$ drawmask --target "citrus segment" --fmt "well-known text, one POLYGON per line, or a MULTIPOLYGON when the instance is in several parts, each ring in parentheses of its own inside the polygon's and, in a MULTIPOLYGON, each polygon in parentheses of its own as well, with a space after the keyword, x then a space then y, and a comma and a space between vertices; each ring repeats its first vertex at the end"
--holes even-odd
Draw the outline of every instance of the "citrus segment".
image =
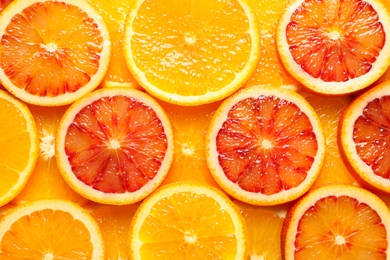
POLYGON ((6 7, 12 2, 14 1, 12 0, 1 0, 0 3, 0 11, 1 13, 4 9, 6 7))
POLYGON ((0 90, 0 151, 0 206, 4 205, 14 198, 22 189, 25 185, 33 170, 38 156, 38 137, 36 125, 33 117, 27 106, 4 91, 0 90))
POLYGON ((70 188, 68 184, 65 182, 58 169, 55 156, 55 137, 58 125, 61 118, 67 108, 66 106, 54 107, 49 109, 39 106, 29 105, 29 108, 35 120, 38 132, 39 144, 39 155, 33 171, 26 185, 16 198, 11 203, 18 204, 43 199, 60 199, 69 200, 81 204, 85 203, 86 199, 78 194, 70 188))
POLYGON ((352 93, 367 87, 378 79, 390 65, 390 51, 388 38, 390 34, 390 13, 381 1, 375 0, 320 1, 310 0, 297 0, 290 3, 281 17, 278 28, 277 37, 277 44, 279 53, 284 65, 292 75, 310 89, 318 93, 334 95, 352 93))
POLYGON ((236 90, 243 85, 255 68, 259 55, 259 32, 256 19, 249 7, 241 0, 176 1, 148 0, 138 0, 132 8, 125 23, 124 47, 126 62, 137 81, 150 93, 167 102, 182 105, 196 105, 208 103, 222 99, 236 90))
POLYGON ((325 141, 319 119, 314 110, 302 96, 290 90, 276 89, 261 86, 254 88, 246 88, 225 100, 212 117, 206 136, 206 157, 209 168, 216 181, 223 189, 234 197, 250 204, 267 205, 284 203, 295 199, 307 191, 313 183, 318 175, 324 160, 325 152, 325 141))
POLYGON ((390 193, 390 184, 389 167, 390 161, 388 145, 389 136, 388 134, 390 126, 390 97, 388 94, 390 90, 390 82, 386 82, 378 85, 360 96, 351 103, 346 109, 340 122, 339 133, 339 144, 345 161, 353 170, 357 178, 365 184, 383 191, 390 193))
POLYGON ((121 88, 104 88, 85 96, 71 105, 61 120, 56 140, 56 149, 57 161, 60 171, 70 186, 80 194, 91 200, 102 203, 115 204, 129 204, 143 199, 156 188, 164 179, 171 165, 173 156, 173 137, 169 120, 160 105, 146 94, 135 89, 121 88))
POLYGON ((247 242, 247 235, 244 221, 235 205, 219 190, 190 181, 185 181, 167 185, 157 190, 141 204, 132 221, 130 236, 131 259, 213 259, 217 258, 226 259, 245 259, 247 242))
POLYGON ((376 196, 368 191, 358 187, 345 185, 328 185, 312 191, 298 201, 291 209, 287 215, 282 233, 283 252, 286 259, 387 259, 389 254, 388 236, 390 227, 390 211, 383 202, 376 196))
POLYGON ((69 0, 53 1, 45 0, 23 1, 19 0, 11 3, 0 16, 0 79, 3 85, 16 96, 26 102, 38 105, 53 106, 68 104, 97 87, 103 78, 108 66, 110 55, 110 40, 108 31, 104 22, 92 7, 83 0, 69 0))
POLYGON ((104 259, 104 247, 101 233, 95 220, 82 208, 70 202, 61 200, 43 200, 21 205, 10 210, 0 221, 0 258, 5 259, 104 259))

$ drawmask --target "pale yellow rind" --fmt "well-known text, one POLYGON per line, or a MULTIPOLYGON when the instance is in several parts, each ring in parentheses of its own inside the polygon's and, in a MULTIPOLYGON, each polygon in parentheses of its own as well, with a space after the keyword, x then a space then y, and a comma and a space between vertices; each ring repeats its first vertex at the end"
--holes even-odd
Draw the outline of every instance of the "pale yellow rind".
POLYGON ((68 184, 72 188, 78 193, 86 198, 99 203, 118 205, 123 205, 135 203, 143 199, 156 189, 160 185, 167 175, 173 160, 174 148, 172 128, 168 117, 160 105, 152 98, 147 94, 135 89, 127 88, 116 88, 113 87, 100 89, 90 93, 75 102, 67 109, 60 122, 56 136, 56 156, 57 162, 60 172, 68 184), (68 157, 65 152, 65 140, 68 128, 73 121, 75 116, 86 106, 103 97, 115 96, 120 95, 130 97, 142 102, 153 109, 163 126, 168 144, 164 159, 158 172, 155 177, 140 189, 134 192, 118 193, 106 193, 96 190, 80 181, 73 173, 70 165, 68 161, 68 157))
MULTIPOLYGON (((88 16, 94 20, 98 26, 104 40, 103 44, 103 48, 100 54, 99 65, 97 72, 93 75, 88 83, 73 93, 67 93, 54 97, 50 97, 44 96, 42 97, 31 94, 20 88, 14 85, 6 75, 3 69, 0 66, 0 81, 5 88, 14 95, 27 103, 43 106, 60 106, 69 104, 95 89, 103 79, 108 69, 111 53, 111 44, 109 31, 104 20, 90 4, 84 0, 59 0, 61 2, 78 7, 88 14, 88 16)), ((10 3, 7 7, 5 11, 1 12, 0 17, 0 35, 4 35, 7 27, 12 18, 16 15, 20 13, 26 8, 36 3, 48 2, 53 0, 31 0, 27 1, 21 0, 17 0, 10 3)))
POLYGON ((320 171, 324 161, 326 148, 326 142, 321 123, 315 111, 305 99, 297 93, 293 91, 273 88, 265 86, 257 86, 243 89, 226 99, 220 106, 214 114, 211 120, 206 136, 206 144, 205 151, 207 164, 213 177, 220 186, 228 193, 232 196, 247 203, 257 205, 275 205, 291 201, 299 197, 309 190, 317 177, 320 171), (306 179, 298 186, 272 195, 268 195, 246 191, 228 179, 219 163, 216 141, 217 135, 223 124, 226 120, 229 112, 235 104, 243 100, 249 98, 256 98, 263 95, 268 96, 274 96, 291 102, 297 105, 309 119, 313 127, 313 132, 315 133, 318 145, 318 149, 312 167, 307 173, 306 179))

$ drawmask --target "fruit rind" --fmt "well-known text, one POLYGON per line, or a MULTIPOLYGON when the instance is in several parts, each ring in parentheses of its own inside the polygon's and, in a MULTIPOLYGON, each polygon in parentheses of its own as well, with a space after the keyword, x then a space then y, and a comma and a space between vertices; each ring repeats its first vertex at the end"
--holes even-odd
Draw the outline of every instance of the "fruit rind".
POLYGON ((86 198, 99 203, 117 205, 123 205, 135 203, 145 198, 161 184, 167 175, 173 160, 173 150, 174 148, 172 128, 168 117, 165 112, 159 104, 147 94, 135 89, 114 87, 112 88, 105 88, 97 90, 86 95, 72 104, 67 110, 61 119, 56 136, 56 157, 58 166, 61 174, 69 185, 78 193, 86 198), (137 191, 121 193, 105 193, 97 190, 81 182, 73 173, 70 165, 67 160, 67 156, 64 145, 67 131, 75 116, 82 108, 103 97, 117 96, 118 95, 130 97, 144 103, 148 106, 152 107, 157 116, 160 120, 163 126, 167 140, 167 149, 159 170, 154 178, 137 191))
POLYGON ((246 88, 239 91, 235 94, 231 96, 223 102, 214 114, 207 130, 205 144, 206 161, 210 171, 216 182, 228 193, 232 196, 247 203, 257 205, 276 205, 291 201, 303 195, 309 189, 316 179, 324 162, 326 149, 325 138, 320 121, 315 111, 304 98, 294 91, 281 89, 276 89, 266 86, 256 86, 254 87, 246 88), (307 173, 307 176, 301 184, 288 190, 270 195, 266 195, 261 193, 256 193, 243 190, 239 186, 228 179, 218 161, 218 154, 216 144, 216 139, 219 131, 226 120, 228 113, 232 108, 236 104, 240 101, 249 98, 255 98, 263 95, 268 96, 274 96, 297 104, 303 113, 306 114, 313 126, 313 131, 315 134, 318 146, 317 154, 311 168, 307 173))

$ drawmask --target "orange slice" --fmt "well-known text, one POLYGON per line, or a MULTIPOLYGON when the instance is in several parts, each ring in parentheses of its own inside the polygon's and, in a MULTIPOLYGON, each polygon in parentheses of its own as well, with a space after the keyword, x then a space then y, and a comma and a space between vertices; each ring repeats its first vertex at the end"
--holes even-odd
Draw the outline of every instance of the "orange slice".
POLYGON ((338 95, 351 93, 365 88, 378 79, 390 65, 390 13, 380 0, 353 0, 337 1, 295 0, 290 3, 281 16, 277 33, 277 46, 282 61, 286 68, 294 77, 311 90, 321 94, 338 95))
POLYGON ((340 121, 339 132, 339 144, 344 159, 346 163, 352 170, 355 175, 362 183, 374 188, 390 193, 390 160, 389 137, 388 133, 390 128, 390 95, 388 94, 390 90, 390 82, 385 82, 366 92, 353 101, 344 112, 340 121))
POLYGON ((104 259, 104 245, 101 233, 95 220, 90 216, 86 210, 68 201, 60 200, 40 200, 18 206, 10 210, 0 221, 0 258, 5 259, 104 259))
POLYGON ((189 181, 184 181, 167 185, 157 190, 141 204, 132 221, 130 236, 131 259, 218 259, 246 259, 247 233, 243 218, 234 204, 220 191, 214 188, 189 181))
POLYGON ((4 9, 6 7, 12 2, 14 1, 12 0, 1 0, 0 3, 0 11, 1 13, 4 9))
POLYGON ((390 253, 389 248, 390 212, 386 205, 378 197, 372 193, 359 187, 344 185, 328 185, 312 191, 298 201, 291 209, 287 215, 284 224, 282 232, 282 241, 283 253, 286 259, 294 259, 298 260, 302 259, 388 259, 390 253))
POLYGON ((209 128, 206 134, 206 157, 209 168, 216 182, 228 193, 234 197, 249 204, 264 205, 272 205, 284 203, 295 199, 305 193, 313 183, 321 170, 325 155, 325 141, 319 119, 315 111, 303 97, 293 91, 260 86, 242 90, 226 99, 212 117, 209 128))
POLYGON ((136 0, 125 22, 124 47, 126 61, 132 73, 141 86, 155 96, 167 102, 182 105, 198 105, 220 100, 232 93, 242 86, 254 70, 259 58, 259 31, 256 18, 247 4, 241 0, 208 0, 194 1, 136 0))
POLYGON ((110 55, 110 40, 109 33, 101 16, 84 0, 35 0, 31 1, 15 0, 0 15, 0 80, 6 89, 25 102, 45 106, 56 106, 69 104, 97 87, 103 78, 108 67, 110 55))
POLYGON ((4 205, 17 196, 25 185, 33 170, 38 156, 38 139, 37 128, 32 115, 27 106, 4 91, 0 90, 0 151, 0 206, 4 205))
POLYGON ((93 201, 108 204, 130 204, 143 199, 159 186, 164 179, 171 165, 173 156, 173 138, 170 122, 162 108, 148 95, 138 90, 126 88, 104 88, 89 94, 72 104, 61 119, 56 138, 56 156, 59 169, 64 178, 76 192, 93 201))

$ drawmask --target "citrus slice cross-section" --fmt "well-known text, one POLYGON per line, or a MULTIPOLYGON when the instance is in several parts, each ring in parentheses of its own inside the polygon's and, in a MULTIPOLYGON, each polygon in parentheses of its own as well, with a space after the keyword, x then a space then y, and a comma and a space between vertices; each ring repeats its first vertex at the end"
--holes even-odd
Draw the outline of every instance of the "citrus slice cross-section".
POLYGON ((183 105, 198 105, 220 100, 232 93, 244 84, 254 70, 259 58, 259 31, 256 18, 247 4, 241 0, 211 0, 191 1, 137 0, 131 10, 125 22, 124 47, 126 61, 132 73, 141 86, 154 96, 167 102, 183 105))
POLYGON ((238 209, 225 194, 214 188, 190 181, 183 181, 164 186, 156 191, 141 204, 132 221, 130 235, 131 259, 246 259, 247 233, 243 218, 238 209))
POLYGON ((388 259, 389 255, 389 244, 390 212, 385 203, 372 193, 362 188, 346 185, 329 185, 313 190, 299 200, 289 211, 284 222, 282 230, 282 243, 283 253, 286 260, 327 259, 388 259))
POLYGON ((58 166, 65 179, 74 190, 85 197, 96 202, 108 204, 129 204, 141 200, 151 193, 165 178, 172 162, 173 154, 173 137, 170 122, 162 108, 148 95, 138 90, 125 88, 105 88, 93 92, 72 104, 61 119, 56 138, 56 154, 58 166))
POLYGON ((22 189, 25 185, 33 170, 38 156, 38 135, 36 125, 33 117, 27 106, 4 91, 0 90, 0 151, 0 206, 4 205, 14 198, 22 189))
POLYGON ((298 94, 290 90, 276 89, 259 86, 257 87, 243 89, 225 100, 212 117, 206 136, 206 157, 208 166, 217 183, 227 192, 234 197, 249 204, 262 205, 272 205, 284 203, 295 199, 305 193, 313 183, 318 175, 325 157, 325 140, 318 116, 306 100, 298 94))
POLYGON ((79 206, 68 201, 60 200, 40 200, 21 205, 10 210, 0 221, 0 259, 104 259, 104 245, 102 235, 98 225, 88 212, 79 206))
POLYGON ((390 126, 390 82, 385 82, 376 86, 355 99, 345 110, 340 121, 338 138, 340 149, 345 162, 351 169, 355 177, 368 187, 375 188, 390 193, 390 155, 389 142, 390 138, 389 134, 390 126))
POLYGON ((45 106, 55 106, 69 104, 97 87, 107 71, 110 55, 110 42, 109 33, 103 20, 90 5, 83 0, 61 0, 57 1, 45 0, 35 0, 31 1, 15 0, 1 13, 0 20, 0 79, 5 88, 19 98, 28 103, 45 106))
POLYGON ((280 56, 285 67, 294 77, 311 90, 321 94, 338 95, 351 93, 365 88, 377 80, 386 70, 390 64, 390 13, 380 0, 353 0, 337 1, 295 0, 290 2, 279 20, 277 35, 277 45, 280 56))

